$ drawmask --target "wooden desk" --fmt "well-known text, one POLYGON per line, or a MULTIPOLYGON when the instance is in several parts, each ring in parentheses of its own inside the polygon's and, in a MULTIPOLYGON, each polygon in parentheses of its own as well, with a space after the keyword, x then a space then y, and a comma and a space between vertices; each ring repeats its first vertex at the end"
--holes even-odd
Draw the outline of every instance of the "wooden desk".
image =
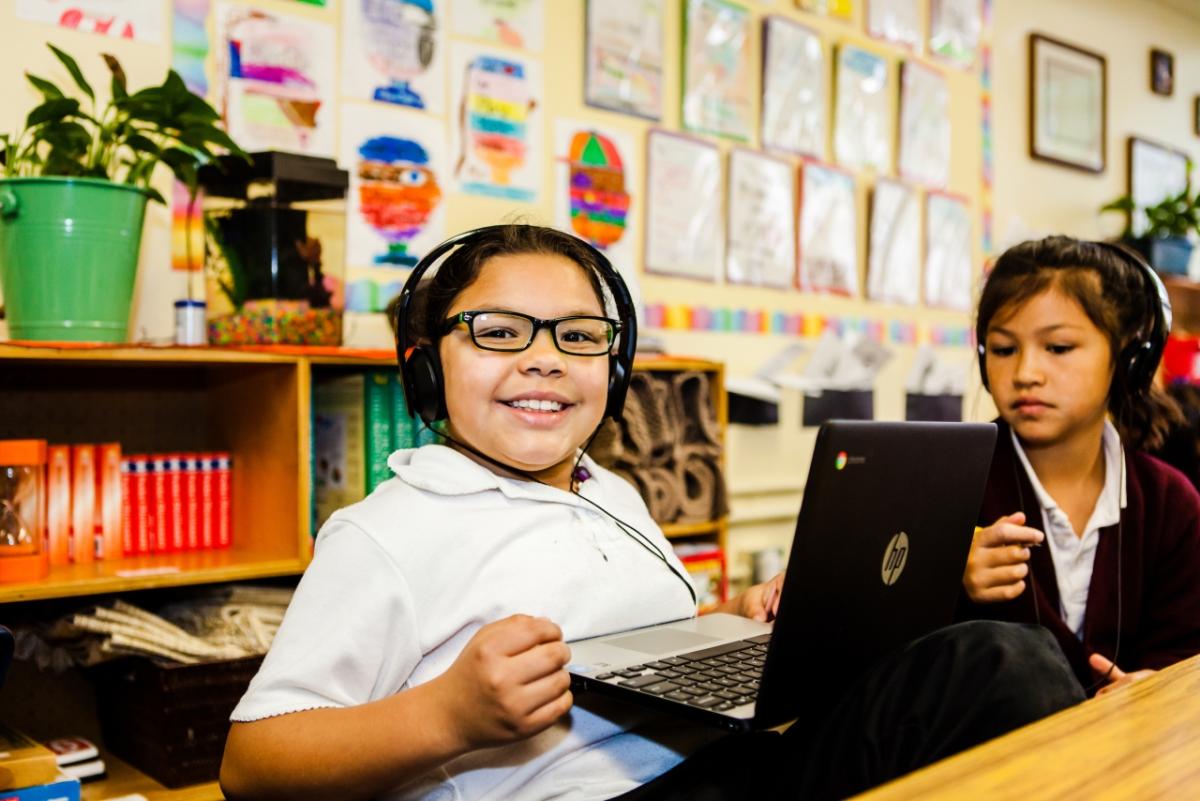
POLYGON ((1093 699, 856 797, 862 801, 893 801, 901 799, 968 799, 972 801, 1013 801, 1195 798, 1200 792, 1200 655, 1114 694, 1093 699))

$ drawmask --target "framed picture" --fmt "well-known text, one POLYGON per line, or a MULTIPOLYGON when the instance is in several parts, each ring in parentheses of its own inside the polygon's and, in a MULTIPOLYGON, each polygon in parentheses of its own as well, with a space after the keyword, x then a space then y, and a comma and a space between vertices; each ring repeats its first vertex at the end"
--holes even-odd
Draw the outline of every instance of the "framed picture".
POLYGON ((1188 154, 1139 137, 1130 137, 1128 141, 1128 190, 1136 208, 1130 223, 1134 236, 1141 236, 1149 225, 1143 208, 1157 204, 1163 200, 1180 192, 1187 186, 1189 158, 1188 154))
POLYGON ((1151 68, 1151 90, 1156 94, 1166 96, 1172 96, 1174 87, 1174 59, 1172 53, 1156 48, 1151 50, 1150 64, 1151 68))
POLYGON ((761 136, 763 148, 821 158, 825 156, 827 123, 826 57, 820 36, 812 30, 781 16, 771 15, 763 19, 763 52, 761 120, 761 136))
POLYGON ((663 49, 663 0, 587 0, 585 100, 588 105, 638 116, 657 121, 662 115, 663 49))
POLYGON ((720 274, 725 249, 723 238, 721 152, 714 144, 659 129, 651 129, 647 136, 645 267, 647 272, 716 282, 720 274))
POLYGON ((1106 166, 1106 61, 1104 56, 1033 32, 1030 36, 1030 110, 1030 156, 1034 158, 1089 172, 1102 173, 1106 166))
POLYGON ((930 0, 929 11, 929 48, 931 55, 964 69, 969 69, 974 65, 978 55, 983 13, 983 3, 979 0, 930 0))

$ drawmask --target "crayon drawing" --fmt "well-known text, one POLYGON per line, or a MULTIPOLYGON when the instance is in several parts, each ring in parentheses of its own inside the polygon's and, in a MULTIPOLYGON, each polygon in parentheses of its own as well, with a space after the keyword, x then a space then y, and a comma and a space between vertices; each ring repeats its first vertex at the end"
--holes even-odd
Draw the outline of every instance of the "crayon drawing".
POLYGON ((440 114, 444 107, 444 81, 443 52, 445 44, 441 14, 446 0, 343 0, 343 41, 356 43, 351 47, 343 47, 343 89, 346 95, 420 109, 440 114))
POLYGON ((544 36, 543 29, 544 5, 542 0, 453 0, 452 7, 455 34, 501 44, 510 47, 538 51, 542 49, 544 36))

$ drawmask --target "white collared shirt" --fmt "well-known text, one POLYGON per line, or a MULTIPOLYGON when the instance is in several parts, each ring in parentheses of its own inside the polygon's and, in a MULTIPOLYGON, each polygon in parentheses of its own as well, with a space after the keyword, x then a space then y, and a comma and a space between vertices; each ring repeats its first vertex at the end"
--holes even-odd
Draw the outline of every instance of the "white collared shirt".
POLYGON ((1043 529, 1055 569, 1060 600, 1060 613, 1064 621, 1077 638, 1082 639, 1087 602, 1100 529, 1119 523, 1121 512, 1126 503, 1124 456, 1118 432, 1110 421, 1106 420, 1102 436, 1105 471, 1104 485, 1081 537, 1077 536, 1067 515, 1044 488, 1027 457, 1014 431, 1010 429, 1014 447, 1037 496, 1042 512, 1043 529))
MULTIPOLYGON (((567 641, 693 616, 697 610, 687 588, 660 560, 582 498, 557 488, 499 476, 449 447, 431 445, 392 453, 388 463, 396 477, 382 483, 367 499, 335 513, 319 532, 313 561, 303 576, 264 664, 231 716, 237 722, 323 707, 347 707, 377 700, 434 679, 446 671, 481 626, 517 613, 548 617, 560 626, 567 641)), ((383 796, 386 801, 445 799, 475 801, 547 799, 589 801, 617 796, 664 772, 720 733, 677 724, 673 719, 580 695, 573 710, 553 726, 528 740, 466 754, 411 784, 383 796)), ((640 532, 685 578, 687 574, 633 486, 585 457, 590 476, 579 492, 640 532)))

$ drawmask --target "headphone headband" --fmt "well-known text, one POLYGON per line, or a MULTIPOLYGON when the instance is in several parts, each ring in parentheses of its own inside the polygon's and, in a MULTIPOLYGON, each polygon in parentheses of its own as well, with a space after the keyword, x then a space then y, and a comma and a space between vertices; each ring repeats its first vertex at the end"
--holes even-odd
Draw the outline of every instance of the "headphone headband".
MULTIPOLYGON (((488 241, 494 235, 509 229, 538 227, 505 224, 481 227, 454 236, 435 247, 418 262, 405 283, 396 306, 395 328, 397 360, 409 413, 429 423, 446 418, 444 390, 436 343, 429 347, 410 341, 409 328, 412 318, 412 305, 422 278, 445 255, 456 248, 468 249, 488 241)), ((571 238, 587 249, 595 260, 596 270, 612 297, 621 326, 618 349, 610 358, 610 375, 604 416, 620 420, 631 378, 637 338, 637 323, 632 298, 622 278, 602 252, 587 242, 562 232, 554 231, 562 236, 571 238)))

